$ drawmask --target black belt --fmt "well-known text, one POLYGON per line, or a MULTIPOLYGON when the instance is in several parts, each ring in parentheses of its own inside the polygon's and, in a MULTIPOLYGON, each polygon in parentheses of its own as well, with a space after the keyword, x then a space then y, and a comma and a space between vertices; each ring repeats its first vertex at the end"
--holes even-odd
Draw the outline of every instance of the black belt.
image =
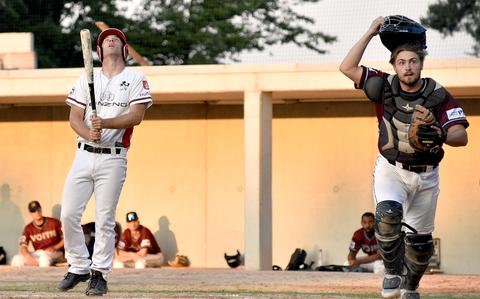
MULTIPOLYGON (((108 148, 96 147, 91 146, 87 144, 84 144, 79 142, 78 144, 78 148, 92 153, 111 154, 112 152, 112 148, 108 148)), ((116 155, 121 153, 121 148, 115 148, 116 155)))
POLYGON ((389 163, 395 166, 399 167, 403 169, 417 173, 421 173, 429 171, 431 171, 437 167, 438 165, 439 164, 433 165, 412 165, 406 164, 396 161, 392 161, 388 160, 389 163))

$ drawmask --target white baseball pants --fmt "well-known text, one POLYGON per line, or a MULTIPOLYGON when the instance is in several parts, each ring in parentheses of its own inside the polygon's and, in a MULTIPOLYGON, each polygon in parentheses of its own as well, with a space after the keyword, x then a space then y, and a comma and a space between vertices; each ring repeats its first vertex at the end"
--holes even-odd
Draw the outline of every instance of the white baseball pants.
POLYGON ((63 192, 62 200, 61 219, 67 260, 70 265, 69 272, 77 274, 87 274, 91 269, 99 271, 105 276, 111 271, 114 254, 114 234, 116 207, 126 177, 127 161, 126 156, 127 150, 123 148, 120 154, 116 154, 114 149, 112 154, 100 154, 88 152, 78 148, 71 168, 66 180, 63 192), (90 262, 81 223, 82 216, 91 195, 95 193, 95 243, 93 255, 90 262))
POLYGON ((427 172, 419 173, 412 172, 398 167, 389 163, 383 156, 379 155, 377 159, 373 175, 373 188, 375 204, 387 200, 392 200, 400 203, 403 207, 404 219, 403 221, 417 230, 419 234, 428 234, 434 232, 434 223, 438 196, 439 194, 439 167, 427 172))
MULTIPOLYGON (((48 267, 59 261, 63 256, 63 252, 61 251, 53 251, 37 250, 31 253, 31 254, 38 262, 38 266, 41 267, 48 267)), ((15 267, 22 267, 26 265, 26 261, 25 257, 21 254, 17 254, 12 258, 11 265, 15 267)))
POLYGON ((130 261, 123 262, 116 259, 114 260, 113 267, 116 268, 125 268, 125 266, 130 267, 134 267, 137 269, 142 269, 148 267, 160 267, 163 265, 164 261, 164 257, 163 253, 159 253, 157 254, 148 254, 141 259, 137 260, 136 262, 130 261))

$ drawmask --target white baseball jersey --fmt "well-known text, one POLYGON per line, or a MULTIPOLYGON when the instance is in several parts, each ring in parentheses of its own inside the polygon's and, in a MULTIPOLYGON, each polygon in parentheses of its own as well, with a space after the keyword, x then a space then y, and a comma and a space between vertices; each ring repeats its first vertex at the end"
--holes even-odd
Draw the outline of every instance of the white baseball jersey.
MULTIPOLYGON (((129 106, 142 103, 147 104, 147 108, 152 105, 152 99, 147 80, 143 74, 128 70, 126 67, 121 73, 111 78, 106 76, 99 70, 94 70, 94 86, 96 103, 97 115, 102 118, 112 118, 120 116, 129 112, 129 106)), ((75 85, 71 90, 66 100, 67 105, 74 105, 79 107, 85 109, 84 120, 87 126, 91 129, 91 123, 90 119, 92 112, 87 81, 86 75, 82 75, 77 81, 75 85)), ((133 131, 133 127, 125 129, 103 129, 100 142, 94 146, 110 147, 119 146, 128 148, 133 131)), ((77 141, 87 143, 88 141, 79 136, 77 141)))

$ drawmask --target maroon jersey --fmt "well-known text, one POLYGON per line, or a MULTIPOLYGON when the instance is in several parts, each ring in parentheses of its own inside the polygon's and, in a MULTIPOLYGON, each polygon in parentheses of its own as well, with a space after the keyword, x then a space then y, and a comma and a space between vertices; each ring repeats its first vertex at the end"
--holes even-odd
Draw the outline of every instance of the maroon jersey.
POLYGON ((362 228, 361 228, 354 232, 349 248, 351 251, 358 252, 360 248, 366 254, 370 256, 371 255, 376 254, 379 247, 377 243, 377 241, 374 234, 370 237, 367 235, 366 231, 362 228))
POLYGON ((127 228, 123 233, 121 239, 117 247, 122 250, 136 252, 140 251, 143 247, 148 249, 148 254, 156 254, 162 251, 161 250, 153 235, 148 228, 144 227, 145 226, 140 225, 138 231, 138 235, 134 233, 134 234, 127 228))
POLYGON ((452 125, 463 125, 466 129, 469 125, 463 110, 448 92, 445 88, 430 78, 422 79, 422 86, 418 91, 411 93, 402 90, 397 77, 375 69, 362 66, 363 72, 358 85, 355 85, 356 88, 364 89, 366 83, 369 78, 374 77, 387 79, 393 83, 385 83, 383 87, 379 86, 377 91, 382 91, 386 97, 385 99, 370 99, 375 103, 375 107, 379 130, 378 148, 381 154, 391 162, 394 160, 403 163, 414 165, 438 165, 444 156, 444 152, 443 147, 436 151, 413 152, 414 149, 400 150, 400 142, 407 143, 405 130, 410 125, 407 121, 408 114, 412 114, 414 107, 413 102, 417 103, 430 101, 432 112, 439 123, 447 132, 452 125), (434 90, 438 90, 437 96, 433 96, 434 90), (396 114, 400 117, 396 119, 396 114), (396 86, 394 92, 393 86, 396 86))
MULTIPOLYGON (((447 99, 443 105, 437 110, 432 112, 436 112, 435 118, 438 120, 445 130, 446 130, 453 125, 458 124, 462 124, 466 129, 469 124, 467 121, 463 110, 449 93, 447 99)), ((355 88, 359 89, 363 89, 365 83, 368 78, 373 77, 380 77, 387 78, 390 74, 375 69, 362 66, 363 70, 362 76, 359 85, 355 85, 355 88)), ((382 102, 375 103, 377 120, 381 122, 383 115, 383 104, 382 102)), ((425 86, 425 79, 424 84, 423 89, 425 86)))
POLYGON ((63 234, 61 229, 61 225, 60 221, 54 218, 44 217, 44 221, 41 226, 37 226, 33 221, 25 227, 22 235, 20 241, 20 246, 28 246, 28 243, 31 242, 34 249, 37 250, 43 250, 55 245, 62 240, 63 234))

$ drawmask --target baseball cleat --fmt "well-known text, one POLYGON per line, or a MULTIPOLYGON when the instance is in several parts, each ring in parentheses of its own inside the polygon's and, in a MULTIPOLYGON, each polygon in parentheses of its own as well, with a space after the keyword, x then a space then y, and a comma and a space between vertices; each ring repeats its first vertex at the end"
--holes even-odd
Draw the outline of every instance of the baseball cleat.
POLYGON ((102 296, 102 295, 107 293, 108 289, 107 286, 107 282, 103 277, 103 275, 100 271, 92 270, 91 278, 85 293, 86 293, 87 296, 102 296))
POLYGON ((400 293, 400 289, 402 282, 402 277, 398 275, 396 275, 386 274, 383 281, 383 288, 381 294, 383 299, 384 298, 391 299, 395 299, 400 298, 401 292, 400 293))
POLYGON ((70 289, 74 288, 79 282, 83 282, 87 281, 90 277, 90 274, 77 274, 69 272, 66 273, 63 280, 59 282, 59 283, 57 287, 60 291, 67 291, 70 289))

